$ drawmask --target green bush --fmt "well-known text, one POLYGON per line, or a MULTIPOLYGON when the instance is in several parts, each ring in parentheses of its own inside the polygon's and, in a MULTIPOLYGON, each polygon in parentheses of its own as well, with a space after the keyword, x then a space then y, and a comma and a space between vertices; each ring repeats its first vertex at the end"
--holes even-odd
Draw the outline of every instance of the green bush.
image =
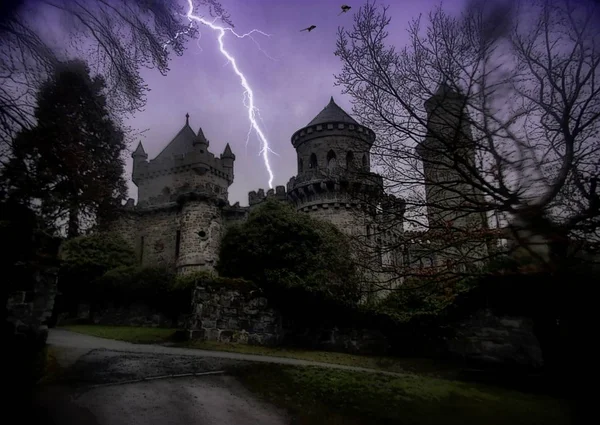
POLYGON ((104 296, 103 289, 98 286, 97 280, 110 270, 122 267, 129 267, 135 264, 135 254, 125 240, 118 235, 101 233, 74 238, 63 243, 61 247, 60 256, 62 261, 58 283, 62 297, 61 301, 62 309, 74 313, 79 303, 89 303, 104 296))
POLYGON ((254 282, 268 293, 269 298, 278 303, 290 301, 290 289, 297 295, 304 292, 308 299, 324 298, 354 305, 360 298, 360 286, 357 272, 353 262, 349 241, 336 227, 329 223, 316 220, 305 214, 297 212, 289 205, 275 201, 269 201, 253 212, 245 223, 231 228, 225 235, 221 244, 220 258, 217 267, 220 275, 228 277, 238 277, 254 282))
POLYGON ((172 290, 181 290, 192 289, 198 286, 208 286, 212 288, 223 288, 241 291, 243 292, 256 290, 257 286, 251 282, 240 278, 236 278, 220 277, 213 273, 201 271, 186 275, 178 276, 174 279, 172 286, 172 290))
POLYGON ((118 306, 127 306, 137 303, 144 303, 167 314, 176 315, 189 309, 191 302, 191 287, 176 287, 176 274, 171 268, 162 267, 125 266, 117 268, 109 271, 96 280, 96 286, 100 295, 95 299, 95 303, 105 305, 109 303, 118 306))
POLYGON ((131 266, 135 264, 136 260, 134 251, 124 239, 117 234, 107 233, 100 233, 86 236, 82 236, 66 241, 61 247, 61 258, 63 261, 63 270, 70 273, 74 273, 85 275, 92 279, 101 276, 109 270, 125 266, 131 266))

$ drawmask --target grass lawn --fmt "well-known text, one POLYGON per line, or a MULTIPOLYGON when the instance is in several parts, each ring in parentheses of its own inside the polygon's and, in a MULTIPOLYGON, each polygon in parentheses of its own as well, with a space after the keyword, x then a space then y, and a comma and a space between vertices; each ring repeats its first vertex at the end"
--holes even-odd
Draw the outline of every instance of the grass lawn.
POLYGON ((301 367, 259 364, 237 368, 233 372, 246 387, 266 400, 286 409, 297 419, 297 424, 324 425, 342 425, 405 424, 415 425, 452 424, 497 425, 501 424, 520 425, 530 424, 559 425, 572 423, 567 403, 550 397, 532 395, 490 387, 409 374, 400 377, 313 367, 301 367))
POLYGON ((164 343, 170 340, 176 331, 176 329, 143 327, 119 326, 83 325, 69 325, 67 326, 61 326, 62 329, 93 336, 142 344, 149 344, 164 343))
POLYGON ((413 359, 378 356, 355 355, 342 353, 321 351, 314 351, 281 347, 269 347, 205 341, 191 341, 181 344, 185 347, 221 351, 290 358, 351 366, 393 372, 404 373, 408 372, 425 374, 437 376, 446 376, 453 373, 454 367, 444 365, 429 359, 413 359))
MULTIPOLYGON (((187 341, 174 344, 186 348, 192 348, 216 351, 221 351, 289 358, 352 366, 392 372, 398 372, 402 373, 409 372, 445 377, 452 373, 452 369, 428 359, 405 359, 377 356, 365 356, 323 351, 314 351, 276 347, 268 347, 207 341, 187 341)), ((126 341, 136 343, 162 343, 169 342, 177 329, 118 326, 84 325, 72 325, 61 327, 64 329, 84 334, 105 338, 126 341)))

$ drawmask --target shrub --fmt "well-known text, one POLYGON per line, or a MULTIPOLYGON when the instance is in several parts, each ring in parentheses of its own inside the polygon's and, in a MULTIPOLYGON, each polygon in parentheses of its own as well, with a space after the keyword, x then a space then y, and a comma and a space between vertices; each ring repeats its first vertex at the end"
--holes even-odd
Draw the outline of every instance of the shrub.
POLYGON ((254 282, 267 292, 270 299, 276 303, 288 305, 295 304, 290 299, 289 290, 294 289, 296 295, 306 291, 308 299, 326 298, 352 304, 356 303, 360 297, 360 289, 358 275, 352 260, 352 254, 349 242, 343 234, 332 224, 316 220, 305 214, 296 212, 291 206, 277 201, 268 201, 252 213, 245 223, 232 227, 225 235, 222 241, 219 262, 216 268, 223 277, 239 277, 254 282))
POLYGON ((79 302, 88 302, 103 296, 102 289, 98 288, 96 280, 108 271, 116 268, 132 266, 135 262, 135 254, 125 240, 118 235, 102 233, 74 238, 63 243, 61 247, 60 255, 62 262, 59 278, 59 288, 64 298, 64 302, 67 309, 74 311, 79 302))
POLYGON ((118 267, 134 265, 136 261, 135 254, 133 250, 125 240, 117 234, 109 233, 100 233, 85 236, 81 236, 67 241, 61 246, 61 257, 64 269, 74 269, 87 273, 91 276, 100 276, 107 271, 118 267))
POLYGON ((176 315, 190 308, 191 294, 189 288, 179 288, 175 286, 176 277, 173 270, 165 267, 126 266, 117 268, 109 271, 96 280, 96 286, 100 295, 95 299, 96 303, 105 305, 109 303, 119 306, 127 306, 137 303, 143 303, 170 315, 176 315))
POLYGON ((257 286, 251 282, 240 278, 236 278, 220 277, 213 273, 201 271, 186 275, 178 276, 173 280, 172 290, 182 290, 193 289, 198 286, 209 286, 212 288, 217 288, 222 287, 228 289, 238 290, 243 292, 256 290, 257 286))

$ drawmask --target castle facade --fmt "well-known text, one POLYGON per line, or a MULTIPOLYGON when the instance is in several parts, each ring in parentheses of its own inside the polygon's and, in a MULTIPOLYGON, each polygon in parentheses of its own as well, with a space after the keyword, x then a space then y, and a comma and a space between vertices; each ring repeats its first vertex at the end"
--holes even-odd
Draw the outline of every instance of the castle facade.
MULTIPOLYGON (((220 241, 228 225, 246 219, 249 212, 270 197, 293 204, 295 208, 316 218, 329 221, 357 241, 362 240, 357 258, 363 262, 364 271, 384 286, 392 286, 398 283, 386 276, 385 269, 416 261, 423 267, 423 254, 415 255, 420 248, 400 243, 406 235, 403 228, 405 201, 384 193, 382 177, 371 171, 371 149, 375 141, 375 133, 355 120, 334 102, 332 97, 330 102, 312 121, 292 135, 291 142, 297 153, 297 173, 286 184, 267 191, 261 190, 249 192, 249 206, 229 205, 228 188, 233 183, 235 157, 228 143, 218 157, 211 153, 209 141, 200 129, 196 132, 190 127, 188 114, 184 126, 159 154, 150 161, 141 143, 133 154, 133 181, 138 188, 138 203, 131 199, 125 205, 121 218, 112 224, 112 230, 121 234, 135 249, 141 265, 167 265, 175 267, 180 274, 200 270, 213 270, 216 265, 220 241)), ((438 209, 428 207, 428 221, 433 223, 449 219, 446 215, 451 208, 440 208, 455 201, 436 184, 436 179, 453 179, 452 167, 444 167, 434 153, 435 137, 427 137, 418 147, 417 151, 423 160, 426 180, 427 197, 438 209)), ((447 96, 443 85, 427 104, 431 125, 441 127, 439 102, 460 102, 459 96, 447 96)), ((473 213, 463 217, 450 217, 461 226, 486 226, 485 216, 473 213)), ((432 265, 442 260, 429 256, 428 261, 432 265)), ((462 155, 475 155, 465 147, 462 155)), ((462 186, 458 190, 473 190, 462 186)))

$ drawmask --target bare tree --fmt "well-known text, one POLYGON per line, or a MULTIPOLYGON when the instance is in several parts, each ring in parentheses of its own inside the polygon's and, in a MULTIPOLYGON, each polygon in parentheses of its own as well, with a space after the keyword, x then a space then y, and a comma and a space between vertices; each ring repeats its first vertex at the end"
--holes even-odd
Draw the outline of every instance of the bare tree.
MULTIPOLYGON (((121 113, 139 110, 145 103, 145 93, 148 89, 139 73, 140 69, 156 67, 163 75, 167 72, 171 51, 178 55, 183 53, 186 39, 194 34, 194 29, 185 17, 186 11, 178 0, 147 1, 143 0, 100 0, 92 2, 80 0, 9 0, 1 3, 0 11, 0 153, 5 155, 10 148, 10 141, 20 129, 31 126, 33 119, 34 95, 41 83, 52 73, 58 62, 65 61, 74 57, 85 59, 95 73, 103 75, 109 87, 111 107, 117 118, 121 113), (71 47, 53 45, 47 38, 47 27, 54 23, 52 18, 56 18, 57 29, 71 40, 71 47)), ((231 26, 229 16, 217 0, 195 0, 198 11, 210 13, 231 26)))
MULTIPOLYGON (((510 3, 470 2, 461 16, 455 17, 438 7, 429 14, 429 22, 425 26, 420 17, 409 24, 409 44, 398 50, 388 42, 388 30, 391 20, 386 9, 369 2, 355 14, 352 28, 339 30, 336 54, 342 61, 342 71, 335 79, 353 99, 353 112, 378 135, 373 151, 373 163, 385 179, 387 190, 406 199, 406 211, 379 224, 382 235, 403 221, 405 236, 388 240, 387 249, 396 253, 416 238, 434 243, 429 251, 448 252, 449 247, 478 251, 475 257, 458 254, 456 260, 465 263, 460 268, 446 256, 452 267, 444 267, 439 262, 424 273, 451 269, 469 273, 468 263, 496 253, 493 240, 502 234, 497 227, 524 228, 529 232, 512 232, 511 238, 551 265, 564 256, 568 241, 578 237, 588 240, 597 239, 600 210, 600 156, 598 136, 600 125, 600 8, 591 2, 537 0, 532 2, 516 0, 510 3), (548 256, 530 248, 534 236, 538 236, 552 248, 548 256), (501 216, 504 224, 490 219, 501 216), (488 249, 478 249, 484 242, 488 249)), ((388 266, 394 276, 411 274, 407 261, 398 261, 403 267, 388 266)))

